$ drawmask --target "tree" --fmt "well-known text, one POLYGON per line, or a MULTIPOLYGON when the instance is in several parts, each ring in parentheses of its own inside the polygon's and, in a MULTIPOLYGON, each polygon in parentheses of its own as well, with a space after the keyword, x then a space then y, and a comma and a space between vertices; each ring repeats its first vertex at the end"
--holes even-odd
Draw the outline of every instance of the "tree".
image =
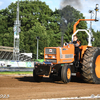
MULTIPOLYGON (((19 14, 20 16, 21 25, 20 42, 20 49, 21 51, 24 50, 27 52, 31 52, 35 54, 36 54, 37 44, 37 42, 36 37, 39 36, 40 37, 39 44, 39 54, 43 54, 44 52, 44 47, 55 47, 60 46, 61 40, 61 35, 64 35, 64 43, 65 41, 67 42, 71 41, 71 37, 73 33, 73 26, 78 19, 83 19, 85 18, 82 13, 81 13, 72 7, 71 6, 67 6, 65 7, 61 10, 57 9, 53 12, 49 7, 49 6, 45 4, 46 3, 38 0, 27 0, 25 1, 21 1, 19 2, 20 10, 19 14)), ((14 22, 16 19, 16 14, 17 2, 15 3, 11 3, 6 9, 0 10, 0 37, 1 37, 0 41, 0 45, 5 46, 13 46, 13 40, 14 34, 13 30, 14 22)), ((87 39, 87 34, 84 32, 79 32, 77 35, 82 44, 85 45, 87 44, 86 37, 87 39)), ((87 27, 87 23, 84 21, 83 21, 78 24, 77 29, 86 29, 87 27)), ((94 32, 95 38, 96 38, 94 43, 92 44, 98 46, 99 46, 100 43, 97 44, 96 42, 98 41, 98 36, 100 32, 98 31, 99 32, 94 32)))
MULTIPOLYGON (((36 47, 37 45, 36 40, 36 36, 38 36, 40 37, 39 44, 39 53, 42 53, 43 55, 44 47, 53 46, 58 46, 60 41, 56 40, 56 36, 58 40, 60 38, 58 36, 60 32, 59 28, 59 24, 57 23, 59 19, 60 18, 55 16, 58 14, 54 14, 54 12, 50 9, 48 5, 45 4, 45 2, 42 2, 38 0, 33 0, 35 1, 29 0, 31 1, 28 0, 24 1, 20 1, 19 4, 20 12, 19 12, 21 24, 20 42, 20 50, 24 50, 29 52, 36 53, 36 47), (58 41, 57 43, 55 42, 58 41)), ((1 45, 6 46, 13 46, 13 30, 14 22, 16 19, 16 15, 17 1, 16 3, 12 3, 5 9, 0 11, 0 19, 1 21, 0 34, 2 38, 0 42, 1 45)))
MULTIPOLYGON (((74 25, 77 20, 78 22, 78 19, 85 19, 85 18, 82 13, 81 13, 72 7, 68 5, 69 6, 64 7, 62 10, 58 10, 54 12, 60 15, 58 16, 61 16, 60 25, 61 34, 64 35, 64 41, 68 41, 67 42, 71 41, 71 36, 73 33, 73 25, 74 25)), ((77 34, 79 38, 79 41, 80 39, 82 44, 87 44, 86 39, 87 36, 85 32, 80 32, 77 34)), ((86 29, 87 27, 87 23, 84 21, 82 21, 82 23, 81 21, 77 27, 77 29, 86 29)))
POLYGON ((3 42, 7 39, 4 37, 8 35, 3 34, 8 32, 7 20, 8 16, 6 15, 7 9, 4 10, 3 8, 1 11, 0 9, 0 45, 4 45, 4 43, 3 42))
POLYGON ((94 39, 94 43, 93 41, 92 44, 94 47, 100 47, 100 38, 99 40, 100 36, 100 31, 96 30, 98 31, 96 32, 93 30, 92 29, 94 39))

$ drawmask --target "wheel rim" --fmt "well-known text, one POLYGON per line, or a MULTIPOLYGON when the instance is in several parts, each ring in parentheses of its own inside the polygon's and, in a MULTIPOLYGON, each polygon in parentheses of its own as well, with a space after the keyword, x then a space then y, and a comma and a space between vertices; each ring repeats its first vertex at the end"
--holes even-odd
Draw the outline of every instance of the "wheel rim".
POLYGON ((99 79, 100 77, 100 54, 96 59, 95 65, 96 65, 95 69, 96 75, 99 79))
POLYGON ((71 71, 69 67, 67 70, 67 78, 70 79, 71 75, 71 71))

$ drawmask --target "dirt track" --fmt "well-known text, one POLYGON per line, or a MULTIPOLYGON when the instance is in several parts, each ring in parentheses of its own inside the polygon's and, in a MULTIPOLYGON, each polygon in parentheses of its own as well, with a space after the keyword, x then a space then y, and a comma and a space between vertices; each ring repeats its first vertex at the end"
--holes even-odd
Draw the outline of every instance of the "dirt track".
POLYGON ((10 97, 7 99, 0 99, 1 100, 25 100, 32 99, 53 98, 70 97, 74 97, 79 96, 77 97, 84 96, 89 96, 93 94, 95 95, 100 94, 100 85, 98 84, 91 84, 85 83, 78 79, 74 78, 71 80, 73 81, 67 84, 64 84, 60 81, 52 82, 51 79, 45 78, 43 79, 41 83, 38 83, 34 82, 33 77, 31 76, 0 76, 0 94, 9 94, 10 97))

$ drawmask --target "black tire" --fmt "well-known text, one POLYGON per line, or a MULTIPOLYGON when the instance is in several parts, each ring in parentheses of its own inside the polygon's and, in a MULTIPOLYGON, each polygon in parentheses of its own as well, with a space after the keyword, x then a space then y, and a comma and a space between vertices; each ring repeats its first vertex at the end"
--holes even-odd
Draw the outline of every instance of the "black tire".
POLYGON ((56 81, 56 76, 55 75, 51 73, 49 77, 53 82, 56 81))
POLYGON ((71 69, 70 65, 64 65, 63 67, 62 65, 61 74, 61 78, 64 83, 69 83, 71 80, 71 69), (70 73, 67 72, 70 71, 70 73))
POLYGON ((50 74, 50 77, 48 78, 52 79, 53 82, 58 81, 62 80, 61 79, 61 77, 53 74, 50 74))
POLYGON ((100 84, 100 83, 100 71, 99 69, 97 74, 96 68, 99 68, 100 69, 100 61, 98 61, 98 65, 96 64, 98 56, 100 60, 100 48, 94 47, 91 48, 88 48, 85 53, 83 58, 83 62, 82 66, 83 64, 82 69, 82 74, 84 81, 91 83, 100 84), (98 73, 99 75, 97 75, 98 73))
POLYGON ((61 68, 63 67, 60 67, 57 73, 58 74, 55 74, 51 73, 49 77, 50 78, 51 78, 53 82, 56 81, 60 81, 61 79, 61 68))
POLYGON ((36 75, 35 69, 33 69, 33 77, 36 82, 40 82, 42 80, 43 76, 39 77, 41 76, 36 75))

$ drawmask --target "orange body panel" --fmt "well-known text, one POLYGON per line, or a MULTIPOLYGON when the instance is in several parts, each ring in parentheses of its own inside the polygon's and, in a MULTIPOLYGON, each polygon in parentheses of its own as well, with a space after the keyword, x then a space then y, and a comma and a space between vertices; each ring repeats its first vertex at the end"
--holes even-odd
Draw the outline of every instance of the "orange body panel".
POLYGON ((86 50, 88 46, 86 45, 80 47, 81 51, 81 58, 83 58, 84 53, 86 50))
POLYGON ((52 62, 54 64, 72 63, 74 61, 74 51, 76 51, 74 50, 74 45, 73 44, 70 44, 66 46, 63 46, 63 47, 46 47, 44 48, 44 59, 45 61, 52 62), (54 51, 54 48, 56 52, 54 53, 53 51, 54 51), (46 50, 48 50, 46 51, 46 50), (51 50, 51 51, 50 50, 51 50), (49 51, 50 51, 50 52, 49 51), (53 52, 53 53, 52 53, 53 52))
POLYGON ((80 47, 81 53, 81 59, 82 59, 85 52, 87 48, 91 48, 93 46, 83 45, 80 47))
POLYGON ((96 64, 95 70, 97 77, 100 78, 100 54, 96 59, 95 66, 96 64))

